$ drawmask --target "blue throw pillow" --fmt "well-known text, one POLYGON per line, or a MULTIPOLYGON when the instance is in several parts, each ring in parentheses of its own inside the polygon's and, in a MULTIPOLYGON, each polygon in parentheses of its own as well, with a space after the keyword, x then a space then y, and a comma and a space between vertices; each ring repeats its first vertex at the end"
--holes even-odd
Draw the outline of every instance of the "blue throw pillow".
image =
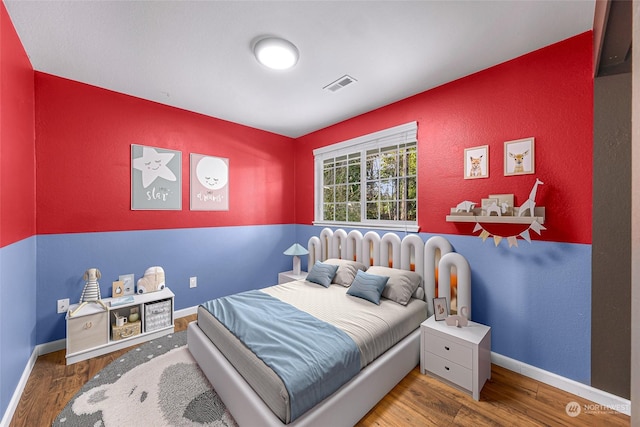
POLYGON ((319 261, 316 262, 307 276, 306 279, 308 281, 319 284, 325 287, 329 287, 336 273, 339 266, 335 265, 326 264, 319 261))
POLYGON ((355 278, 348 290, 347 294, 367 300, 378 305, 380 304, 380 298, 382 293, 389 278, 389 277, 370 274, 359 270, 358 271, 355 278))

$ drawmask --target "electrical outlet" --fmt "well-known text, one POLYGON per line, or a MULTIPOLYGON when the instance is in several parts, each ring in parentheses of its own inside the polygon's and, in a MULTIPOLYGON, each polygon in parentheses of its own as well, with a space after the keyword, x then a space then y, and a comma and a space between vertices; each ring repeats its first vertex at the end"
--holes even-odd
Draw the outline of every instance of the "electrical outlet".
POLYGON ((61 299, 57 301, 57 313, 65 313, 68 311, 70 302, 68 298, 64 299, 61 299))
POLYGON ((197 287, 197 277, 190 277, 189 285, 191 289, 197 287))

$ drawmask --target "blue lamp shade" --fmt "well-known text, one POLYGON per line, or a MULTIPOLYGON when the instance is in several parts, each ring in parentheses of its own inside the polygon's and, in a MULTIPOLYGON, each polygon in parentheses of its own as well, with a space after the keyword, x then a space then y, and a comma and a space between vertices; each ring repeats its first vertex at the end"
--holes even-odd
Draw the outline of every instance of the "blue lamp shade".
POLYGON ((298 243, 295 243, 290 247, 286 250, 285 250, 283 254, 293 256, 293 275, 300 275, 301 268, 300 267, 300 260, 299 255, 306 255, 310 252, 298 243))

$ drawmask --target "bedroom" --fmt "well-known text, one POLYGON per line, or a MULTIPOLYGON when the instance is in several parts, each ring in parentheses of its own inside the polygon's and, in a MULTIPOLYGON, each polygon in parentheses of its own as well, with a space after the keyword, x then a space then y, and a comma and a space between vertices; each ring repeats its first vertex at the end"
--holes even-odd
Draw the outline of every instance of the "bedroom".
POLYGON ((290 259, 280 254, 294 241, 304 242, 318 231, 313 222, 312 149, 413 120, 418 120, 421 166, 419 196, 419 219, 422 235, 443 234, 450 237, 455 247, 470 259, 478 283, 474 303, 474 318, 495 328, 493 351, 509 358, 627 399, 629 368, 613 373, 612 385, 602 378, 609 368, 604 364, 594 366, 593 357, 608 357, 603 334, 593 337, 593 325, 616 325, 617 316, 593 317, 598 304, 592 300, 592 219, 590 187, 592 154, 593 146, 592 33, 587 32, 491 68, 299 138, 290 138, 143 100, 32 70, 3 8, 2 15, 2 214, 0 234, 2 246, 0 389, 0 406, 5 413, 34 347, 64 338, 64 317, 55 312, 55 299, 79 297, 81 272, 96 263, 109 278, 130 271, 138 275, 155 262, 165 267, 178 297, 177 310, 193 307, 204 300, 274 282, 278 272, 290 269, 290 259), (129 210, 129 148, 132 143, 173 148, 186 153, 206 153, 231 159, 232 205, 228 213, 203 214, 191 211, 143 213, 129 210), (445 212, 462 199, 499 190, 526 197, 532 185, 531 177, 501 177, 502 142, 535 135, 538 146, 536 169, 548 184, 540 193, 540 203, 550 209, 547 229, 530 244, 522 241, 518 249, 484 243, 469 229, 444 222, 445 212), (491 179, 464 183, 460 173, 463 148, 490 143, 492 159, 491 179), (564 160, 566 145, 585 160, 582 164, 564 160), (188 276, 199 276, 198 288, 188 289, 188 276), (267 247, 255 247, 246 242, 267 241, 267 247), (94 172, 100 168, 111 177, 108 181, 94 172), (532 108, 525 112, 519 107, 525 99, 532 108), (17 61, 18 69, 8 68, 6 60, 17 61), (500 266, 498 277, 485 266, 500 266), (244 253, 243 259, 228 257, 227 253, 244 253), (187 263, 174 260, 175 252, 183 255, 187 263), (237 280, 237 269, 242 268, 244 281, 237 280), (574 209, 587 209, 576 218, 574 209), (444 154, 439 147, 454 147, 444 154))

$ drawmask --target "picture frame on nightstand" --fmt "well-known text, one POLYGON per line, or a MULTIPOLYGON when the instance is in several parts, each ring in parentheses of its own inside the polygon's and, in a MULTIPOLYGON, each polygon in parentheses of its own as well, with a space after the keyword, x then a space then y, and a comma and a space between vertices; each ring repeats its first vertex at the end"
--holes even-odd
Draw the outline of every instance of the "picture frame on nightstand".
POLYGON ((438 298, 433 298, 433 303, 435 320, 438 321, 444 320, 449 315, 448 310, 447 301, 446 297, 442 297, 438 298))

